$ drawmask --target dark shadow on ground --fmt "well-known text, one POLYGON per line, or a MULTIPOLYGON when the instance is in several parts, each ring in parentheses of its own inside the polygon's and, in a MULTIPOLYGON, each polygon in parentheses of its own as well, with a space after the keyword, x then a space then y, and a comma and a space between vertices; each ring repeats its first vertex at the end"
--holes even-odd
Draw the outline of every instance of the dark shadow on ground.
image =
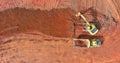
POLYGON ((82 14, 86 14, 84 13, 89 12, 90 14, 93 18, 93 20, 89 23, 92 23, 100 30, 102 27, 97 17, 98 17, 98 13, 97 10, 96 10, 92 7, 89 8, 81 11, 82 14))
POLYGON ((104 37, 102 36, 94 36, 83 34, 80 35, 76 38, 81 39, 91 39, 89 40, 94 39, 99 39, 102 43, 102 45, 104 41, 104 37))

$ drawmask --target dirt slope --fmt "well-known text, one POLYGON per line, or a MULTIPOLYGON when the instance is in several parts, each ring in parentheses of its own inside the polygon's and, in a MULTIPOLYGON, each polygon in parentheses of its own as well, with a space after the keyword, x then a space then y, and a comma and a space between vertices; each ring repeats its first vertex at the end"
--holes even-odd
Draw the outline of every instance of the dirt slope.
MULTIPOLYGON (((120 10, 119 12, 120 4, 119 6, 120 1, 118 0, 73 0, 68 0, 70 1, 64 0, 49 0, 50 2, 47 0, 43 1, 43 0, 15 0, 0 0, 1 4, 0 6, 1 10, 0 15, 0 43, 1 41, 0 48, 0 63, 68 63, 66 62, 73 63, 120 63, 120 53, 119 55, 120 49, 120 42, 119 44, 120 38, 119 40, 120 34, 120 24, 119 26, 120 20, 119 16, 120 14, 120 10), (100 29, 99 33, 95 36, 102 36, 104 39, 103 45, 99 48, 84 49, 80 48, 75 48, 73 47, 73 43, 72 41, 74 33, 74 28, 73 30, 74 25, 73 21, 74 21, 82 23, 82 20, 78 20, 80 19, 74 17, 74 15, 77 11, 81 11, 90 21, 94 21, 94 22, 100 29), (36 8, 36 7, 40 9, 42 10, 30 9, 32 8, 36 8), (26 7, 24 8, 20 8, 21 7, 26 7), (52 9, 52 8, 56 8, 57 9, 52 9), (19 7, 19 8, 15 8, 15 7, 19 7), (42 4, 39 3, 44 3, 42 4), (12 9, 9 8, 14 8, 12 9)), ((83 26, 77 26, 76 31, 76 37, 77 37, 81 34, 89 34, 81 32, 81 27, 83 26)))

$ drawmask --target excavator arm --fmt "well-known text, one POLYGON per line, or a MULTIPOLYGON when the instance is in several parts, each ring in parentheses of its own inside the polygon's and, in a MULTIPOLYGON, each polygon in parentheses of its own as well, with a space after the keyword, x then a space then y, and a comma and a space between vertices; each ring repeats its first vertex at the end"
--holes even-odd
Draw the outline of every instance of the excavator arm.
POLYGON ((90 24, 86 18, 79 12, 80 13, 76 14, 77 17, 81 17, 86 23, 89 27, 90 25, 90 24))

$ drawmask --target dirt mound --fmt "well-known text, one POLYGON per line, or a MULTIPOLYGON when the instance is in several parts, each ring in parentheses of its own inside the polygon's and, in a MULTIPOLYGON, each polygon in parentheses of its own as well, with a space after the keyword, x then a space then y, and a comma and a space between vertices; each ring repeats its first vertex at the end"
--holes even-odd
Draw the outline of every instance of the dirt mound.
POLYGON ((73 15, 74 11, 73 13, 73 10, 69 9, 54 9, 50 11, 46 11, 34 10, 30 9, 32 10, 28 10, 23 8, 14 8, 16 9, 11 9, 1 12, 0 13, 0 28, 1 32, 0 34, 3 35, 10 35, 8 34, 12 35, 11 33, 15 34, 18 33, 25 33, 33 31, 38 31, 48 35, 59 37, 68 37, 72 36, 73 32, 72 26, 73 28, 73 22, 69 20, 73 15))

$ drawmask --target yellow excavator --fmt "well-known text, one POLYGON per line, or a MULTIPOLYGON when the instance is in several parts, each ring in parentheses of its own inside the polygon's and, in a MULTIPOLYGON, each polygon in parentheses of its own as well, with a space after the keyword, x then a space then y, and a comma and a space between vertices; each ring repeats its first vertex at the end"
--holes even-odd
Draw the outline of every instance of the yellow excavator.
POLYGON ((91 35, 95 35, 98 31, 98 30, 94 24, 88 22, 88 21, 79 11, 76 15, 76 17, 81 17, 86 23, 86 28, 85 26, 86 31, 88 31, 91 35))

